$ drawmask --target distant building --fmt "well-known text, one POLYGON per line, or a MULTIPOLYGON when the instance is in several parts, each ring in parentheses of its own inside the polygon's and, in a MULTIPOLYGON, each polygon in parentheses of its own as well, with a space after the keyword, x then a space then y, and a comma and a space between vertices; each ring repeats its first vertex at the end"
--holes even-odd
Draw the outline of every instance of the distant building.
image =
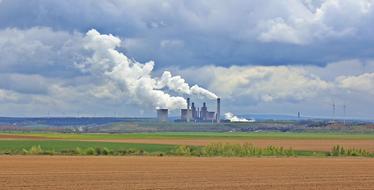
POLYGON ((199 117, 198 115, 198 111, 197 111, 194 103, 192 103, 191 107, 192 115, 192 119, 194 119, 194 120, 199 117))
POLYGON ((208 121, 215 121, 216 120, 215 115, 216 117, 215 112, 208 111, 206 115, 206 116, 205 120, 208 121))
POLYGON ((181 109, 181 120, 189 122, 192 118, 192 110, 190 109, 181 109))
POLYGON ((157 109, 157 117, 159 121, 164 122, 168 121, 168 109, 157 109))
MULTIPOLYGON (((206 102, 204 102, 201 108, 195 106, 195 104, 193 101, 190 105, 190 98, 187 98, 187 107, 180 110, 181 112, 180 119, 174 120, 177 122, 191 122, 189 121, 198 122, 215 122, 220 123, 220 98, 217 98, 217 101, 216 112, 212 111, 209 111, 206 102)), ((157 116, 158 120, 164 122, 168 121, 168 109, 157 109, 157 116)))
POLYGON ((187 98, 187 108, 185 109, 181 109, 181 118, 177 121, 185 121, 190 122, 188 121, 201 122, 214 122, 220 123, 220 98, 217 98, 217 106, 216 108, 217 112, 211 111, 209 111, 207 106, 206 102, 204 102, 202 108, 196 107, 194 102, 193 101, 190 108, 189 104, 190 106, 190 100, 191 99, 187 98))
POLYGON ((198 119, 204 120, 202 121, 207 120, 207 115, 208 111, 205 101, 203 104, 203 107, 201 107, 200 112, 200 118, 198 119))

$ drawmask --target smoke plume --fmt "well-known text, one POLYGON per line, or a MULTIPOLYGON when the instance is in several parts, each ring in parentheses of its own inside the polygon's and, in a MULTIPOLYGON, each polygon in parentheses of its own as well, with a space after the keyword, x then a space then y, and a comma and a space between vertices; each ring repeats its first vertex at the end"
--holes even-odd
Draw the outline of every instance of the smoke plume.
POLYGON ((241 118, 237 116, 236 117, 233 113, 229 112, 224 114, 226 120, 229 120, 231 122, 252 122, 256 121, 252 119, 250 120, 249 120, 245 118, 241 118))
POLYGON ((137 104, 163 108, 174 109, 182 108, 186 107, 186 101, 183 97, 177 96, 173 96, 163 91, 166 88, 179 94, 195 95, 210 98, 216 98, 217 96, 213 93, 196 85, 191 87, 181 76, 173 76, 169 71, 165 71, 160 78, 152 77, 152 72, 154 68, 154 62, 150 61, 143 64, 129 58, 124 54, 115 49, 120 46, 122 40, 110 34, 108 35, 101 34, 93 28, 85 34, 84 45, 85 49, 92 51, 93 53, 91 57, 87 58, 86 62, 78 65, 81 70, 89 73, 97 77, 102 78, 107 82, 113 84, 125 94, 130 101, 137 104))

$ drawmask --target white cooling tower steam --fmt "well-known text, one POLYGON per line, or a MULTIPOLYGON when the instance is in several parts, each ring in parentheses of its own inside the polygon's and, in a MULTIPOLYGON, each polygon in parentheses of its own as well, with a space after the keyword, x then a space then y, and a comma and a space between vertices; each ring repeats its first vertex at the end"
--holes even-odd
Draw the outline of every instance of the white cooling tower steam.
POLYGON ((85 63, 79 64, 79 66, 82 70, 116 85, 116 88, 121 89, 129 100, 129 101, 137 104, 163 108, 174 109, 183 108, 187 106, 186 100, 182 97, 176 96, 175 97, 161 90, 166 88, 180 94, 193 94, 210 98, 216 98, 215 94, 196 85, 190 88, 189 84, 180 76, 173 76, 169 71, 165 71, 161 77, 159 78, 152 77, 152 72, 154 68, 154 62, 150 61, 143 64, 129 58, 124 54, 115 49, 120 46, 122 40, 110 34, 108 35, 101 34, 94 29, 86 32, 86 36, 84 40, 84 48, 93 52, 92 56, 88 58, 85 63))
POLYGON ((195 85, 193 86, 192 86, 190 90, 191 90, 191 94, 198 95, 198 96, 202 96, 212 99, 217 99, 218 97, 217 95, 203 88, 198 86, 199 85, 195 85))
POLYGON ((229 112, 224 114, 225 115, 225 119, 230 121, 231 122, 255 122, 255 120, 249 120, 245 118, 241 118, 237 116, 236 117, 233 113, 229 112))
POLYGON ((172 74, 168 71, 164 71, 164 72, 161 77, 158 81, 157 86, 158 89, 161 89, 167 87, 167 88, 179 93, 190 95, 195 95, 208 98, 211 99, 215 99, 219 98, 213 93, 197 85, 190 87, 188 83, 180 76, 172 76, 172 74))

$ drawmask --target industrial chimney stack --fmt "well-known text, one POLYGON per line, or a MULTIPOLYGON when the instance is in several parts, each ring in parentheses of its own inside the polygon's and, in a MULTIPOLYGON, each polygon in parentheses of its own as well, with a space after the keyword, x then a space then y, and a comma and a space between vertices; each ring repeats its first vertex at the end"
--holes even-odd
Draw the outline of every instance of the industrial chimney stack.
POLYGON ((187 98, 187 110, 191 109, 190 108, 190 98, 187 98))
POLYGON ((190 122, 190 118, 192 115, 192 113, 190 109, 190 98, 187 98, 187 114, 186 121, 189 122, 190 122))
POLYGON ((216 119, 217 123, 220 123, 220 98, 217 98, 217 106, 216 119))

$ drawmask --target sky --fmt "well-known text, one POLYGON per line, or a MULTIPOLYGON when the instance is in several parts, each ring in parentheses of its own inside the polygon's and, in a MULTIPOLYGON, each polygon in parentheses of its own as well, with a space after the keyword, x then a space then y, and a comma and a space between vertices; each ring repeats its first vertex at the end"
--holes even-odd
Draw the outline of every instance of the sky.
POLYGON ((306 116, 333 117, 332 105, 336 104, 336 117, 343 117, 346 106, 346 118, 373 118, 374 112, 374 0, 236 0, 228 1, 206 0, 79 0, 0 0, 0 116, 155 116, 155 108, 169 108, 172 114, 178 115, 178 109, 185 106, 185 98, 189 97, 199 105, 206 101, 211 110, 215 109, 215 96, 222 97, 222 113, 231 112, 238 115, 247 114, 282 114, 297 115, 297 111, 306 116))

